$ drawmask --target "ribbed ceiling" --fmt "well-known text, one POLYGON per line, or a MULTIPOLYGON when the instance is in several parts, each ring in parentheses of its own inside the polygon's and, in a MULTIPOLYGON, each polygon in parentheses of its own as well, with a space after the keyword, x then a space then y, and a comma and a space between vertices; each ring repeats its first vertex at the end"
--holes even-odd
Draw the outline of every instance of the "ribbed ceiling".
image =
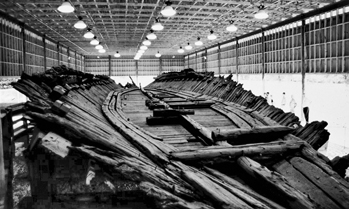
POLYGON ((188 42, 193 46, 198 36, 204 43, 203 47, 223 41, 275 23, 336 1, 334 0, 240 0, 235 1, 227 0, 172 0, 172 6, 178 12, 175 16, 167 18, 162 16, 160 12, 165 5, 163 0, 68 0, 75 8, 75 12, 68 14, 60 13, 57 9, 64 1, 56 0, 0 0, 0 10, 16 18, 40 32, 86 55, 92 55, 99 54, 83 35, 87 30, 79 30, 72 27, 78 20, 78 16, 82 16, 84 21, 103 44, 108 54, 114 54, 116 50, 125 55, 134 55, 149 31, 156 18, 160 19, 165 28, 161 31, 156 32, 157 38, 148 49, 145 54, 154 54, 158 51, 165 55, 176 54, 180 46, 186 46, 188 42), (263 4, 271 17, 265 20, 254 19, 254 14, 258 12, 258 7, 263 4), (232 19, 239 28, 238 32, 226 32, 226 27, 232 19), (211 42, 207 38, 212 28, 219 38, 211 42))

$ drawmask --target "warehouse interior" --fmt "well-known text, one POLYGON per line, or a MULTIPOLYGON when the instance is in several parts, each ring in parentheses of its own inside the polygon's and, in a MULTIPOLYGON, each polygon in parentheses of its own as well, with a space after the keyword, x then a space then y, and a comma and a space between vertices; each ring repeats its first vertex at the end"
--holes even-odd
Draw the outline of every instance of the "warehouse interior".
MULTIPOLYGON (((331 160, 349 154, 349 113, 346 109, 349 102, 349 0, 343 0, 162 0, 0 0, 0 105, 2 109, 12 105, 27 102, 30 98, 12 87, 10 83, 18 81, 23 73, 31 76, 49 71, 52 67, 64 65, 69 68, 85 73, 109 77, 122 86, 132 83, 142 89, 148 86, 158 87, 155 78, 164 73, 180 72, 185 69, 191 69, 197 73, 213 72, 216 78, 230 78, 255 95, 265 98, 268 104, 285 112, 294 113, 299 119, 300 125, 304 126, 313 121, 326 121, 326 129, 329 133, 329 140, 318 151, 331 160), (307 120, 303 111, 308 106, 309 113, 307 120)), ((173 88, 164 83, 162 87, 173 88)), ((173 83, 175 88, 181 83, 173 83)), ((27 189, 23 197, 30 193, 27 189)))

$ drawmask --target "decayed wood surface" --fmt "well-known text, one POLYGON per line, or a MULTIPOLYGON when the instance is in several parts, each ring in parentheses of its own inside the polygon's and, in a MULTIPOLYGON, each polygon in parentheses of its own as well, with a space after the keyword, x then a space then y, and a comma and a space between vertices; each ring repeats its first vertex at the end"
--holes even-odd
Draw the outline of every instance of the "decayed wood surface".
POLYGON ((264 100, 242 89, 241 85, 229 79, 215 78, 210 74, 191 74, 191 80, 177 75, 175 81, 163 74, 144 92, 129 84, 127 89, 120 87, 107 77, 81 73, 62 67, 55 67, 43 74, 31 76, 24 75, 14 87, 28 96, 31 101, 27 104, 28 110, 27 114, 34 118, 39 128, 59 135, 59 137, 47 137, 48 142, 42 145, 52 152, 63 157, 69 154, 65 148, 86 158, 95 160, 111 176, 115 178, 121 177, 138 183, 143 192, 157 202, 159 208, 282 208, 320 208, 326 201, 316 204, 311 197, 315 195, 307 189, 299 190, 296 175, 283 175, 275 171, 281 169, 280 160, 290 159, 290 163, 295 169, 301 162, 314 171, 320 172, 323 178, 330 178, 331 186, 315 179, 314 174, 304 171, 300 172, 307 179, 313 179, 306 182, 309 188, 320 188, 326 198, 330 199, 336 208, 341 208, 347 203, 344 199, 348 195, 346 182, 330 168, 327 159, 318 154, 307 142, 317 146, 326 141, 324 123, 295 130, 295 135, 283 133, 276 141, 261 143, 248 143, 236 146, 228 141, 216 142, 212 139, 212 132, 227 129, 251 130, 255 127, 269 127, 269 131, 281 127, 288 132, 299 125, 298 119, 292 114, 288 114, 266 104, 264 100), (162 105, 155 110, 162 113, 156 117, 174 114, 181 118, 180 124, 168 125, 164 124, 148 125, 145 118, 155 113, 149 102, 146 107, 146 99, 162 105), (182 108, 193 108, 194 115, 187 115, 188 111, 173 112, 170 103, 180 103, 182 108), (226 166, 233 166, 245 172, 234 172, 235 176, 226 175, 226 166), (260 184, 268 186, 272 193, 255 187, 260 184), (64 149, 53 147, 58 140, 64 149), (205 165, 210 167, 201 167, 204 160, 210 162, 205 165))

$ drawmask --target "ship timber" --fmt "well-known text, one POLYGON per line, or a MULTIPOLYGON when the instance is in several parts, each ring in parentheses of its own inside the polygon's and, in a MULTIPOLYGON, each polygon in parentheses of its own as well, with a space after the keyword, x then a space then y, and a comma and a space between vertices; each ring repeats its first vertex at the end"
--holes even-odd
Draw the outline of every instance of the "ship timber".
MULTIPOLYGON (((72 155, 95 162, 110 180, 121 178, 137 184, 137 188, 159 208, 190 208, 194 209, 229 208, 295 208, 313 208, 344 209, 349 207, 349 184, 332 169, 330 160, 316 151, 320 147, 330 138, 326 128, 327 122, 317 121, 301 126, 298 118, 292 113, 285 113, 281 110, 268 104, 264 98, 255 96, 229 77, 214 77, 213 73, 198 73, 189 69, 179 72, 166 73, 158 76, 152 83, 144 88, 138 88, 133 83, 125 87, 117 84, 107 76, 97 76, 76 71, 62 66, 52 68, 44 73, 30 76, 23 74, 20 80, 12 85, 31 100, 26 104, 26 115, 35 122, 42 137, 31 141, 26 154, 29 159, 35 159, 39 153, 63 159, 72 155)), ((57 182, 50 174, 48 178, 52 180, 49 195, 58 197, 57 182)))

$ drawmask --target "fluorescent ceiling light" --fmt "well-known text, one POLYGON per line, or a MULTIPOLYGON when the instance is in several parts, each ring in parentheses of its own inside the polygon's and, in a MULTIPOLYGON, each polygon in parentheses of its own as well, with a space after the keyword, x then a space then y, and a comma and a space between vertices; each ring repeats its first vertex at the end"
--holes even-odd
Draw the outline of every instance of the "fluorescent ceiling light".
POLYGON ((92 33, 90 28, 88 28, 86 33, 84 34, 84 38, 90 39, 94 37, 94 34, 92 33))
POLYGON ((102 49, 103 49, 103 47, 100 42, 99 44, 95 46, 95 49, 99 49, 97 50, 102 49))
POLYGON ((147 39, 143 41, 142 44, 146 46, 152 45, 151 44, 151 42, 146 38, 147 39))
POLYGON ((149 48, 147 46, 143 45, 139 48, 142 50, 147 50, 149 48))
POLYGON ((226 30, 230 32, 234 32, 238 30, 238 29, 234 24, 233 25, 234 21, 230 21, 230 23, 226 28, 226 30))
POLYGON ((149 31, 151 32, 146 36, 149 40, 154 40, 158 37, 153 33, 153 30, 149 31))
POLYGON ((196 42, 195 43, 196 46, 200 46, 204 44, 203 43, 200 39, 200 37, 198 37, 196 42))
POLYGON ((155 55, 155 57, 161 57, 161 53, 160 55, 159 50, 155 55))
POLYGON ((179 50, 178 48, 178 53, 184 53, 184 51, 181 46, 179 50))
POLYGON ((209 35, 206 37, 210 40, 213 40, 217 38, 218 37, 214 34, 213 30, 211 30, 209 35))
POLYGON ((176 11, 172 8, 171 4, 172 6, 172 2, 168 1, 165 2, 166 5, 164 9, 162 11, 161 9, 161 14, 165 17, 171 17, 175 15, 176 13, 176 11))
POLYGON ((82 18, 83 17, 79 16, 79 21, 74 24, 74 27, 78 29, 84 29, 88 26, 82 21, 82 18))
POLYGON ((105 53, 107 51, 104 49, 99 49, 99 53, 105 53))
POLYGON ((120 57, 121 56, 118 51, 114 54, 114 57, 120 57))
POLYGON ((74 12, 75 9, 67 0, 61 4, 58 8, 58 11, 64 13, 70 13, 74 12))
POLYGON ((189 42, 187 46, 185 46, 186 51, 187 50, 191 50, 192 48, 192 47, 189 42))
POLYGON ((98 45, 99 44, 99 40, 98 42, 96 35, 93 40, 91 40, 90 44, 93 45, 98 45))
POLYGON ((160 22, 158 18, 156 18, 156 22, 152 25, 151 29, 155 30, 156 31, 160 31, 164 29, 164 27, 160 22))
POLYGON ((259 11, 253 16, 257 19, 266 19, 270 16, 268 14, 264 9, 264 5, 261 5, 257 8, 259 8, 259 11))

